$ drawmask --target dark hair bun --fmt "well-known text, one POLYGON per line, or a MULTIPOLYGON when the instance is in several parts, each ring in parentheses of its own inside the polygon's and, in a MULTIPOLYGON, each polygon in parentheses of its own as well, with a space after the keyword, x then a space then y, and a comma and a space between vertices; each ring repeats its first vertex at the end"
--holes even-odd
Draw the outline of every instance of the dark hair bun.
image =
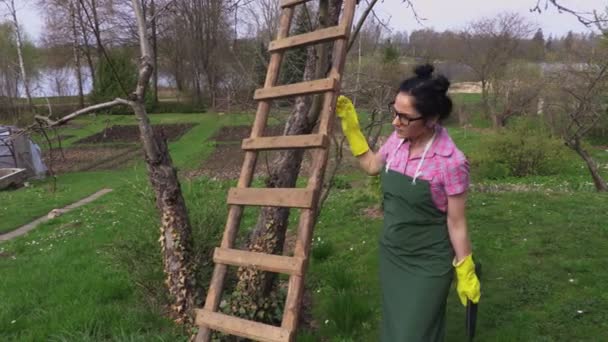
POLYGON ((415 67, 414 71, 416 76, 413 76, 405 80, 400 84, 399 91, 411 96, 414 98, 414 106, 419 113, 426 119, 433 118, 438 116, 440 120, 447 118, 451 113, 453 104, 447 93, 450 83, 446 77, 439 74, 433 78, 434 67, 429 64, 424 64, 415 67))
POLYGON ((427 79, 431 78, 432 72, 433 74, 434 69, 433 65, 429 64, 424 64, 415 67, 414 72, 416 74, 418 78, 423 79, 427 79))
POLYGON ((450 83, 448 79, 444 76, 443 75, 439 75, 435 80, 434 85, 434 89, 441 93, 446 93, 450 85, 450 83))

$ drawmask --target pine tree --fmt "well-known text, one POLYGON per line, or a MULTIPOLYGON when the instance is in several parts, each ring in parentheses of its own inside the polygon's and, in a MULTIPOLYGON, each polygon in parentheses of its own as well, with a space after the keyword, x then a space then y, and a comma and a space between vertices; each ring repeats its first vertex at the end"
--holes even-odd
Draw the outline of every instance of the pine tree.
POLYGON ((533 57, 535 61, 540 61, 544 60, 545 56, 545 43, 544 36, 543 32, 541 28, 539 28, 532 38, 533 53, 533 57))
POLYGON ((109 59, 102 58, 97 65, 96 76, 91 95, 91 100, 95 103, 99 103, 113 100, 117 97, 123 98, 127 96, 126 92, 133 91, 137 82, 137 68, 127 53, 122 51, 114 51, 109 54, 109 59))
POLYGON ((388 39, 383 50, 383 64, 392 64, 397 62, 399 58, 399 50, 392 43, 390 39, 388 39))

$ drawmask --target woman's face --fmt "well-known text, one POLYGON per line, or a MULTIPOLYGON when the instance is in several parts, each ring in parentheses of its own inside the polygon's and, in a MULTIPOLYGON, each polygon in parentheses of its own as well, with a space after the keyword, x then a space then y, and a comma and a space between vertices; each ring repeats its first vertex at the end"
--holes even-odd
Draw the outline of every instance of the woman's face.
POLYGON ((427 126, 426 120, 422 119, 422 115, 418 112, 416 110, 414 106, 414 98, 410 95, 404 92, 399 92, 395 99, 395 102, 392 109, 394 117, 393 118, 392 123, 399 138, 406 139, 416 139, 430 129, 427 126))

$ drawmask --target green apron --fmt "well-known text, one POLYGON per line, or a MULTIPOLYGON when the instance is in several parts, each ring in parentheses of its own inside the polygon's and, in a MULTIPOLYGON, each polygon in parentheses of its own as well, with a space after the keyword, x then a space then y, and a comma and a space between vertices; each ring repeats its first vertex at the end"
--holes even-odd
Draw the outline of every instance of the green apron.
POLYGON ((391 170, 383 171, 381 176, 384 201, 384 226, 379 245, 380 261, 380 277, 382 293, 383 312, 381 341, 390 342, 443 341, 445 336, 445 318, 446 300, 453 276, 452 260, 454 255, 447 228, 447 215, 436 207, 432 199, 429 182, 418 178, 413 185, 411 177, 391 170))

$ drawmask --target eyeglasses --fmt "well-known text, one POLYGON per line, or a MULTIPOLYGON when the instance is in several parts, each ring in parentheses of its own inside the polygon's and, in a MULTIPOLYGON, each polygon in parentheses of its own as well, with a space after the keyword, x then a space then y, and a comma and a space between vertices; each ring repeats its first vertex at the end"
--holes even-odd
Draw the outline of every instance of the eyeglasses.
POLYGON ((395 102, 394 101, 388 104, 389 113, 390 111, 392 114, 393 120, 395 117, 399 117, 399 120, 402 125, 407 126, 412 122, 424 119, 425 118, 421 116, 413 118, 409 115, 406 113, 401 113, 396 111, 394 107, 395 102))

